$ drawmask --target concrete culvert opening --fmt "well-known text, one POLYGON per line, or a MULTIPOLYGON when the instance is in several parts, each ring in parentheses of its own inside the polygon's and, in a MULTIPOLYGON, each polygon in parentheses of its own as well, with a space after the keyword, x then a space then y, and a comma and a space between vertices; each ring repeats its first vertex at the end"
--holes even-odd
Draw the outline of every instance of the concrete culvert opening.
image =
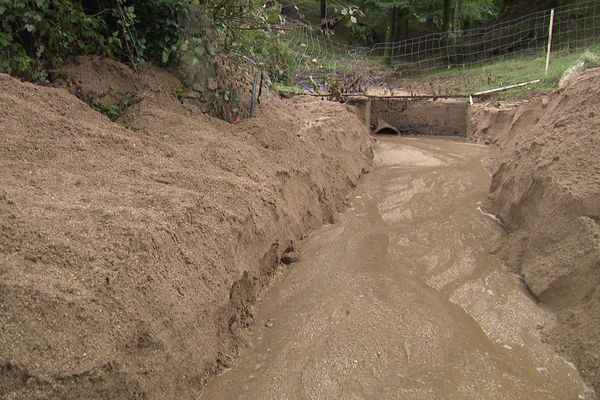
POLYGON ((371 104, 370 122, 372 127, 377 127, 373 130, 373 134, 389 134, 400 135, 404 134, 417 135, 450 136, 461 136, 465 137, 468 129, 467 123, 469 106, 468 102, 458 100, 400 99, 372 99, 371 104))
POLYGON ((375 134, 380 135, 397 135, 401 134, 395 129, 390 127, 385 127, 387 128, 382 128, 375 131, 375 134))
POLYGON ((384 120, 379 119, 378 122, 377 126, 374 131, 375 134, 388 135, 400 135, 400 133, 398 129, 384 121, 384 120))
POLYGON ((395 128, 391 127, 384 127, 382 128, 377 128, 374 132, 375 134, 386 135, 400 135, 400 133, 395 128))

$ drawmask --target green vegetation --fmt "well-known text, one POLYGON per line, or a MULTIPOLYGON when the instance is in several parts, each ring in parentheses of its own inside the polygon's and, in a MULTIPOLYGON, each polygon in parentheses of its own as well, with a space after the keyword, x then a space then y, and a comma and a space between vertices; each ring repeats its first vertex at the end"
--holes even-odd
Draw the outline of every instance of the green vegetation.
POLYGON ((173 89, 172 93, 174 97, 175 97, 181 101, 189 92, 189 88, 185 85, 180 87, 179 88, 173 89))
POLYGON ((306 1, 282 0, 285 14, 295 18, 300 18, 315 26, 327 21, 334 28, 329 31, 336 41, 358 45, 369 45, 376 42, 395 41, 435 32, 476 28, 488 25, 503 16, 519 16, 541 9, 564 4, 569 1, 549 0, 535 2, 520 0, 389 0, 310 0, 306 1), (356 24, 340 23, 349 21, 343 18, 343 12, 350 7, 355 7, 362 11, 355 14, 358 20, 356 24))
POLYGON ((113 121, 118 120, 124 113, 128 107, 138 101, 134 94, 135 93, 121 92, 113 88, 112 88, 100 96, 96 96, 92 97, 82 94, 79 97, 88 104, 91 108, 104 115, 113 121))
MULTIPOLYGON (((281 9, 279 3, 259 0, 13 0, 0 3, 0 73, 5 73, 39 83, 47 83, 53 79, 53 71, 76 56, 91 54, 109 57, 128 64, 137 71, 139 65, 147 61, 152 61, 181 72, 188 85, 203 80, 200 84, 207 86, 205 102, 213 104, 213 113, 228 120, 243 112, 241 96, 255 70, 260 69, 273 81, 286 81, 292 75, 294 66, 291 53, 282 39, 285 33, 278 28, 283 21, 279 13, 281 9), (208 79, 215 83, 206 85, 208 79)), ((120 107, 107 107, 96 106, 98 110, 115 120, 122 113, 120 107)))
POLYGON ((296 85, 288 85, 281 83, 276 83, 274 86, 275 91, 279 92, 280 93, 301 94, 303 93, 303 89, 300 87, 296 85))
MULTIPOLYGON (((0 71, 34 80, 42 80, 46 77, 39 72, 51 69, 76 55, 85 54, 105 55, 135 65, 150 60, 172 66, 178 64, 182 52, 195 49, 197 62, 206 55, 208 44, 202 42, 205 38, 189 30, 185 22, 194 7, 200 8, 212 25, 218 37, 210 43, 216 53, 218 49, 230 51, 242 50, 254 62, 270 70, 273 80, 284 79, 290 74, 290 62, 293 56, 283 43, 286 33, 279 30, 281 5, 276 1, 246 0, 90 0, 14 0, 0 3, 0 71)), ((440 30, 450 23, 450 0, 423 1, 419 0, 311 0, 298 3, 299 16, 305 14, 313 25, 320 25, 328 32, 329 23, 322 25, 323 9, 331 25, 344 26, 364 43, 372 41, 377 38, 395 40, 408 34, 405 28, 417 23, 426 30, 440 30)), ((481 25, 519 1, 509 0, 457 0, 462 3, 461 20, 465 28, 481 25)), ((292 8, 283 0, 284 11, 292 8)))
MULTIPOLYGON (((192 7, 201 3, 197 0, 84 0, 80 1, 62 0, 15 0, 0 3, 0 70, 19 75, 59 63, 71 56, 81 54, 100 54, 135 63, 147 60, 159 61, 165 64, 176 63, 180 52, 187 49, 194 34, 182 23, 192 7)), ((313 25, 318 26, 323 1, 327 18, 336 26, 345 26, 368 41, 376 37, 367 33, 369 29, 391 34, 388 38, 396 40, 408 34, 403 27, 410 23, 419 23, 425 30, 438 31, 448 26, 453 7, 448 7, 450 0, 424 1, 420 0, 321 0, 300 2, 294 8, 313 25)), ((279 13, 281 6, 276 2, 229 0, 206 0, 202 8, 220 36, 227 36, 224 45, 233 49, 242 47, 255 53, 264 62, 271 56, 285 57, 279 41, 273 40, 283 33, 276 30, 281 20, 279 13)), ((519 1, 511 0, 458 0, 462 4, 461 19, 463 28, 475 27, 486 23, 519 1)), ((292 8, 283 0, 284 12, 292 8)), ((276 60, 281 67, 283 60, 276 60)))
POLYGON ((99 0, 91 1, 47 0, 14 0, 9 2, 0 3, 0 71, 34 80, 43 70, 50 69, 76 55, 87 54, 99 54, 130 62, 135 65, 146 60, 160 60, 165 52, 172 53, 180 41, 182 28, 179 24, 179 18, 189 10, 190 1, 186 0, 99 0))
MULTIPOLYGON (((570 53, 554 54, 550 65, 549 76, 545 78, 545 55, 534 58, 513 59, 502 61, 487 65, 437 71, 431 74, 421 75, 411 79, 403 80, 402 84, 417 90, 421 90, 428 93, 433 89, 435 93, 462 94, 474 93, 535 80, 542 78, 541 82, 496 93, 493 98, 500 100, 516 100, 525 99, 539 94, 548 93, 558 88, 559 81, 564 72, 581 57, 583 51, 570 53)), ((600 52, 600 46, 593 51, 600 52)))
POLYGON ((208 1, 201 7, 198 0, 15 0, 0 3, 0 71, 32 80, 43 80, 48 76, 44 71, 50 70, 77 55, 88 54, 103 55, 127 62, 134 67, 146 61, 153 61, 169 66, 177 65, 182 54, 194 53, 190 63, 197 64, 203 59, 225 52, 241 51, 255 63, 262 64, 272 72, 275 77, 286 75, 287 61, 284 47, 278 37, 278 32, 262 28, 279 23, 278 6, 265 8, 262 1, 256 0, 208 1), (197 33, 187 22, 195 6, 196 11, 204 14, 210 27, 204 26, 197 33), (206 28, 210 28, 216 35, 208 44, 205 35, 206 28))
MULTIPOLYGON (((243 113, 248 101, 243 96, 256 73, 267 77, 266 81, 290 86, 298 75, 334 90, 340 86, 339 75, 354 75, 353 67, 360 56, 351 59, 344 48, 340 49, 326 41, 366 44, 378 40, 394 41, 414 34, 451 29, 456 30, 454 39, 460 38, 460 30, 484 25, 520 7, 523 11, 564 2, 549 0, 533 5, 524 0, 310 0, 298 2, 291 0, 188 0, 13 0, 0 2, 0 71, 39 83, 49 83, 54 77, 52 72, 75 56, 89 54, 103 55, 127 63, 135 69, 147 60, 180 71, 187 89, 197 83, 202 89, 202 104, 210 103, 214 114, 231 120, 243 113), (313 26, 302 31, 291 29, 285 16, 303 18, 313 26)), ((478 91, 538 78, 542 75, 544 59, 538 58, 518 62, 506 61, 483 67, 455 68, 427 76, 428 84, 445 93, 478 91)), ((555 87, 563 71, 577 58, 577 53, 554 56, 551 76, 539 84, 515 90, 516 94, 549 90, 555 87)), ((124 103, 123 107, 106 107, 94 105, 98 110, 116 120, 128 104, 124 103)), ((389 54, 376 54, 384 61, 391 61, 389 54)), ((182 100, 187 94, 182 90, 174 94, 182 100)), ((415 78, 411 84, 419 86, 415 78)))
POLYGON ((119 106, 114 105, 110 105, 106 106, 102 105, 96 105, 98 106, 93 107, 96 111, 106 116, 113 121, 115 121, 119 118, 121 117, 123 110, 118 107, 119 106))

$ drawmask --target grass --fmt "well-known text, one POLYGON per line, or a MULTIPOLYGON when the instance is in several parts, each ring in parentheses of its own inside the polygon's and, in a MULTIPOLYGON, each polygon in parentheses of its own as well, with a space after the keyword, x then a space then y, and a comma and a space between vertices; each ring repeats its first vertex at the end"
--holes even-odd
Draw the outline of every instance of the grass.
MULTIPOLYGON (((548 93, 558 88, 559 81, 563 73, 578 60, 584 51, 579 52, 556 54, 552 56, 548 77, 545 76, 545 57, 506 60, 483 66, 476 66, 464 68, 455 68, 415 77, 409 77, 402 80, 401 84, 416 90, 429 93, 433 90, 436 94, 468 94, 520 83, 541 79, 541 82, 496 93, 491 98, 498 100, 521 100, 542 94, 548 93)), ((591 51, 600 52, 600 45, 591 51)))
MULTIPOLYGON (((465 95, 536 80, 541 79, 540 82, 495 93, 488 95, 490 99, 504 101, 518 101, 549 93, 558 88, 560 79, 565 71, 570 67, 587 51, 600 55, 600 44, 593 48, 574 52, 560 52, 552 55, 548 77, 545 73, 546 58, 544 54, 527 58, 514 59, 498 61, 492 64, 462 68, 443 69, 417 75, 398 78, 389 73, 395 67, 384 65, 384 59, 376 59, 366 64, 366 68, 372 71, 386 70, 379 79, 385 81, 387 87, 400 87, 415 93, 440 95, 449 94, 458 94, 465 95)), ((316 80, 320 80, 319 76, 323 73, 332 75, 336 73, 348 73, 352 72, 342 59, 338 60, 335 54, 320 50, 321 59, 316 61, 315 66, 309 63, 306 75, 311 72, 316 80)), ((278 89, 288 92, 299 92, 298 86, 278 89)), ((307 45, 302 51, 310 54, 314 49, 307 45)), ((298 53, 296 58, 302 58, 301 54, 290 48, 290 52, 298 53)))
POLYGON ((292 85, 281 83, 274 83, 273 87, 275 91, 280 93, 281 92, 295 94, 303 94, 304 90, 303 88, 297 85, 292 85))

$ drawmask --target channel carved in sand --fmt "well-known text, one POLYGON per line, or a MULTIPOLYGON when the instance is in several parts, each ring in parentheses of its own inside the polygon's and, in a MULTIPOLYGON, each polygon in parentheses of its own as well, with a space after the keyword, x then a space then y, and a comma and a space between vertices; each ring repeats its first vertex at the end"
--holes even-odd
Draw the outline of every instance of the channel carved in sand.
POLYGON ((236 367, 224 373, 208 386, 202 399, 425 399, 583 399, 585 388, 577 370, 542 341, 539 330, 555 323, 551 314, 536 305, 517 276, 513 274, 491 253, 504 233, 498 222, 482 213, 479 206, 486 194, 491 177, 480 163, 489 151, 486 147, 445 139, 405 138, 387 138, 378 140, 375 171, 363 178, 356 191, 353 207, 341 217, 341 222, 319 229, 302 246, 302 259, 268 294, 256 315, 258 323, 249 331, 250 346, 242 354, 236 367))

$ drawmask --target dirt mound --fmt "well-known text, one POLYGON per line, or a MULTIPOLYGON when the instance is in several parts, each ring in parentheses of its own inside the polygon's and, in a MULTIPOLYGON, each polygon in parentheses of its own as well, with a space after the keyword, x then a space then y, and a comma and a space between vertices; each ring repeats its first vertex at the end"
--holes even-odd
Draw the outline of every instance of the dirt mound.
POLYGON ((62 66, 52 72, 53 86, 67 89, 72 94, 89 104, 94 109, 106 115, 114 121, 118 119, 126 110, 129 106, 139 101, 139 92, 143 86, 139 76, 132 71, 126 66, 113 60, 97 56, 79 56, 71 63, 62 66))
POLYGON ((479 144, 496 144, 503 139, 511 129, 513 120, 515 116, 516 107, 501 108, 485 105, 474 105, 470 111, 470 118, 468 130, 470 139, 479 144))
POLYGON ((476 114, 476 132, 499 144, 501 150, 494 162, 494 176, 490 191, 488 209, 502 220, 510 232, 499 251, 500 256, 521 273, 533 295, 557 314, 559 325, 547 334, 558 349, 575 362, 584 376, 600 391, 600 270, 600 105, 598 101, 600 94, 600 70, 591 70, 561 89, 544 98, 537 99, 514 109, 491 113, 481 110, 476 114))
MULTIPOLYGON (((350 108, 338 104, 301 100, 286 102, 274 99, 262 108, 260 117, 233 126, 182 106, 169 92, 176 81, 163 71, 149 69, 134 89, 140 100, 120 119, 127 127, 116 125, 64 90, 33 86, 0 74, 0 291, 0 399, 57 399, 195 399, 207 375, 228 363, 240 344, 239 330, 252 321, 252 306, 277 269, 281 255, 310 230, 332 220, 345 206, 346 197, 369 162, 367 155, 370 144, 366 128, 350 108)), ((86 86, 86 77, 77 86, 86 86)))

